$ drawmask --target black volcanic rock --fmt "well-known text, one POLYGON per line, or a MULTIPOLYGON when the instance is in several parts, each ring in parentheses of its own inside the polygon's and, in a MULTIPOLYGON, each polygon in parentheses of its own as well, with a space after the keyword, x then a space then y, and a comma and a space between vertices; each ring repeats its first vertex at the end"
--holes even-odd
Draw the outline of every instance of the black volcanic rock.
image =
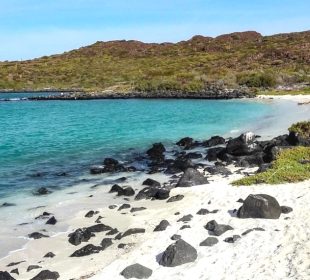
POLYGON ((52 193, 50 190, 45 187, 42 187, 37 190, 36 191, 34 194, 37 195, 46 195, 52 193))
POLYGON ((182 200, 184 197, 184 195, 178 195, 170 197, 167 201, 167 203, 176 202, 182 200))
POLYGON ((218 239, 214 237, 209 237, 203 241, 198 245, 202 246, 206 246, 210 247, 213 246, 218 243, 218 239))
POLYGON ((250 194, 245 200, 243 204, 239 209, 236 215, 240 218, 256 218, 273 219, 277 219, 281 216, 282 210, 279 204, 275 198, 271 196, 264 194, 256 194, 258 195, 250 194))
POLYGON ((170 224, 167 220, 163 220, 155 227, 154 232, 158 231, 162 231, 166 230, 167 227, 171 225, 170 224))
POLYGON ((53 272, 48 270, 44 270, 39 273, 39 274, 29 280, 57 280, 60 276, 58 272, 53 272))
POLYGON ((224 233, 229 230, 233 230, 233 228, 231 226, 222 224, 216 224, 218 223, 214 220, 208 222, 205 227, 209 232, 210 235, 219 236, 223 234, 224 233))
POLYGON ((176 187, 189 187, 197 185, 209 184, 207 178, 203 176, 200 172, 192 168, 188 168, 184 173, 177 184, 176 187))
POLYGON ((149 278, 152 274, 152 270, 148 268, 137 263, 127 267, 120 273, 124 278, 129 279, 133 278, 138 279, 145 279, 149 278))
POLYGON ((203 142, 203 146, 207 147, 211 147, 219 145, 225 144, 225 139, 222 137, 218 136, 214 136, 209 139, 203 142))
POLYGON ((160 265, 167 267, 175 267, 184 264, 188 263, 193 262, 197 259, 197 253, 196 249, 182 239, 179 239, 174 243, 167 247, 168 248, 164 251, 162 256, 159 262, 160 265))
POLYGON ((92 244, 89 244, 76 251, 69 257, 81 257, 90 255, 100 253, 98 252, 102 251, 102 247, 96 246, 92 244))
POLYGON ((0 280, 15 280, 15 278, 14 278, 6 271, 0 271, 0 280))
POLYGON ((38 232, 35 232, 28 235, 29 238, 38 239, 45 238, 49 237, 49 236, 42 234, 38 232))
POLYGON ((147 187, 143 189, 136 195, 135 200, 148 199, 154 199, 163 200, 168 198, 170 193, 170 191, 166 189, 160 188, 151 187, 147 187))
POLYGON ((57 222, 56 218, 53 216, 50 218, 49 218, 47 222, 46 223, 46 224, 51 225, 55 225, 57 222))
POLYGON ((69 240, 68 240, 71 244, 76 246, 80 244, 82 243, 80 242, 86 242, 93 236, 91 231, 87 228, 80 228, 76 230, 73 233, 69 234, 69 240))
POLYGON ((194 142, 193 138, 187 137, 181 139, 175 144, 177 145, 184 148, 185 149, 189 149, 193 147, 194 142))
POLYGON ((160 187, 161 185, 159 182, 150 178, 147 179, 141 184, 144 185, 152 187, 160 187))

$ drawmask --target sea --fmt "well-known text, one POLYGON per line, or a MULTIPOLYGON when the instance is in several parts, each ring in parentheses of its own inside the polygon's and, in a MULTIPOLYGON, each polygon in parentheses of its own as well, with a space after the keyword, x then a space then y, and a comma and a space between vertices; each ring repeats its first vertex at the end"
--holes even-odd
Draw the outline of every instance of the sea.
MULTIPOLYGON (((20 248, 25 242, 24 236, 31 228, 20 231, 17 225, 34 218, 42 210, 30 211, 51 204, 62 204, 66 194, 71 193, 73 199, 78 199, 84 188, 88 190, 92 179, 94 184, 97 179, 89 174, 90 167, 103 162, 104 158, 111 157, 121 160, 125 160, 143 153, 154 143, 161 142, 168 147, 173 145, 183 137, 189 136, 199 140, 205 140, 215 135, 234 137, 249 130, 267 139, 277 135, 287 133, 287 129, 290 124, 305 117, 309 113, 309 109, 290 101, 276 100, 239 99, 235 100, 196 100, 180 99, 174 100, 158 99, 150 100, 146 99, 61 101, 28 101, 27 97, 51 93, 9 93, 0 95, 0 221, 2 225, 0 232, 1 246, 0 258, 5 256, 8 252, 20 248), (52 194, 47 197, 39 197, 33 194, 40 186, 52 190, 52 194), (16 233, 11 242, 7 242, 7 237, 11 235, 12 226, 16 233), (1 207, 5 202, 15 206, 1 207)), ((58 230, 66 230, 64 226, 58 230)))

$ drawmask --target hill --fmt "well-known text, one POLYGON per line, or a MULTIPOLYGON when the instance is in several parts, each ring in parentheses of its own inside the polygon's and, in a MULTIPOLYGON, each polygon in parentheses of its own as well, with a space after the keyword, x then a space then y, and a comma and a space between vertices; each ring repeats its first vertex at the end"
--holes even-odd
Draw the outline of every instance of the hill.
POLYGON ((249 31, 222 35, 215 38, 200 36, 195 36, 189 40, 176 43, 145 43, 137 41, 123 41, 97 42, 92 45, 58 55, 47 56, 27 61, 0 62, 0 89, 7 90, 20 90, 27 89, 31 90, 56 89, 76 89, 88 91, 102 91, 109 90, 123 92, 135 90, 140 91, 172 90, 193 91, 198 91, 210 84, 223 84, 230 87, 245 85, 252 87, 268 87, 283 84, 310 82, 310 31, 265 36, 253 31, 249 31))

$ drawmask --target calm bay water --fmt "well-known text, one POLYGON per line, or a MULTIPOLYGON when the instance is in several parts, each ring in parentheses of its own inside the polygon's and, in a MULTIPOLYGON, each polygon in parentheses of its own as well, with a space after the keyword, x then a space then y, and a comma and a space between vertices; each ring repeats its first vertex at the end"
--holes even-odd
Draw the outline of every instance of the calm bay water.
MULTIPOLYGON (((0 193, 2 197, 22 191, 30 191, 42 186, 53 187, 59 187, 73 184, 76 176, 88 172, 89 166, 95 163, 99 163, 107 156, 114 156, 123 157, 134 149, 138 151, 144 151, 153 143, 159 141, 170 144, 185 136, 189 136, 199 139, 206 139, 213 135, 228 135, 234 131, 238 134, 248 129, 253 129, 268 123, 268 119, 281 109, 279 105, 247 100, 214 101, 202 100, 93 100, 91 101, 52 101, 32 102, 28 101, 10 102, 0 102, 0 193), (69 176, 58 176, 63 172, 67 172, 69 176), (39 172, 41 177, 33 176, 39 172)), ((16 96, 9 94, 10 99, 16 96)), ((8 97, 1 94, 1 98, 8 97)))

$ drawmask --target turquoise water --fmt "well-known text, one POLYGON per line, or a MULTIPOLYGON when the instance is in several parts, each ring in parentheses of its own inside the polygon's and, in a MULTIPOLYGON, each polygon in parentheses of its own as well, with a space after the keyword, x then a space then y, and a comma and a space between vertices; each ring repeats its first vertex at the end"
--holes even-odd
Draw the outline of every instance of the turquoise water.
MULTIPOLYGON (((22 191, 29 192, 41 186, 56 187, 68 186, 74 184, 76 176, 86 173, 92 164, 99 163, 107 156, 115 156, 122 158, 134 151, 144 151, 153 143, 159 141, 170 144, 185 136, 189 136, 199 139, 206 139, 213 135, 228 135, 233 131, 241 132, 257 126, 273 114, 275 110, 274 105, 254 101, 242 100, 219 101, 197 100, 93 100, 89 101, 50 101, 38 102, 34 101, 6 102, 0 102, 0 195, 5 196, 22 191), (69 176, 59 176, 59 172, 66 172, 69 176), (32 175, 39 172, 44 176, 38 177, 32 175)), ((6 98, 4 94, 0 97, 6 98)))

